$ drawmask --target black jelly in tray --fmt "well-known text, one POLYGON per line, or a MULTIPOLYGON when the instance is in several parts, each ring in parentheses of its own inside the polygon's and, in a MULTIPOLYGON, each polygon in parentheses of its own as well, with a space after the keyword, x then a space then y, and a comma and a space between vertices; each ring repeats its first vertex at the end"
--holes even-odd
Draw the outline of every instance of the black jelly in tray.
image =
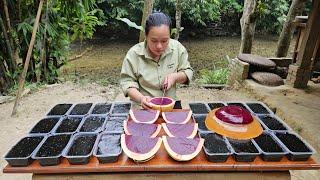
POLYGON ((298 135, 287 132, 278 132, 274 134, 276 135, 276 137, 283 143, 286 148, 287 148, 288 152, 287 156, 289 160, 294 161, 304 161, 308 160, 311 155, 315 153, 315 151, 312 147, 302 140, 302 138, 298 137, 298 135))
POLYGON ((214 103, 208 103, 209 108, 212 110, 218 108, 224 107, 225 105, 225 104, 220 102, 216 102, 214 103))
POLYGON ((72 109, 70 113, 70 115, 86 115, 89 111, 91 109, 92 103, 79 103, 81 104, 76 104, 72 109))
POLYGON ((86 117, 82 125, 81 124, 80 132, 99 132, 103 130, 103 128, 102 130, 104 124, 106 120, 106 117, 100 116, 89 116, 87 117, 86 117))
POLYGON ((72 139, 70 141, 66 149, 64 157, 66 157, 70 164, 87 164, 89 161, 93 151, 94 146, 96 142, 97 136, 97 134, 91 133, 79 133, 75 135, 74 135, 72 139))
POLYGON ((205 139, 204 146, 204 151, 208 160, 208 161, 215 162, 225 162, 229 156, 230 155, 232 154, 224 137, 215 133, 201 133, 201 137, 205 139))
POLYGON ((68 111, 72 105, 73 104, 58 104, 56 105, 51 109, 47 115, 49 116, 60 115, 65 115, 68 111))
POLYGON ((33 153, 38 146, 44 138, 44 136, 35 135, 31 135, 23 138, 9 150, 9 151, 4 157, 7 162, 12 166, 28 166, 34 160, 30 157, 34 154, 33 153))
POLYGON ((288 130, 288 128, 274 116, 270 115, 260 115, 258 116, 259 118, 268 129, 273 130, 284 130, 282 131, 288 130))
POLYGON ((101 104, 96 104, 93 109, 91 113, 92 114, 108 114, 110 111, 112 104, 110 103, 99 103, 101 104))
POLYGON ((204 132, 211 131, 206 127, 205 123, 206 115, 193 115, 193 117, 196 123, 198 123, 198 128, 199 132, 204 132))
POLYGON ((260 154, 258 150, 255 146, 252 140, 236 140, 227 138, 231 146, 234 151, 234 157, 236 161, 243 162, 251 162, 260 154))
POLYGON ((270 114, 270 111, 266 110, 268 109, 261 104, 259 103, 247 103, 247 106, 250 108, 253 113, 260 114, 270 114))
POLYGON ((39 134, 45 133, 43 134, 47 133, 50 133, 51 131, 56 125, 59 121, 61 117, 50 117, 42 119, 31 129, 30 133, 41 133, 39 134))
POLYGON ((34 159, 38 159, 40 164, 40 165, 45 166, 57 165, 60 164, 61 156, 62 158, 62 153, 69 141, 71 137, 71 134, 58 134, 56 135, 52 135, 48 136, 44 142, 40 146, 36 151, 34 156, 33 157, 34 159))
POLYGON ((262 152, 261 156, 264 161, 280 161, 285 154, 287 154, 287 152, 281 147, 280 142, 271 135, 272 134, 266 133, 264 133, 259 136, 255 138, 254 139, 254 140, 262 152))
POLYGON ((207 114, 209 111, 206 105, 207 104, 201 103, 189 103, 189 106, 192 111, 193 114, 207 114))
POLYGON ((81 122, 83 117, 76 117, 72 116, 68 116, 66 117, 59 122, 61 123, 59 123, 54 131, 56 133, 72 133, 76 132, 81 122))

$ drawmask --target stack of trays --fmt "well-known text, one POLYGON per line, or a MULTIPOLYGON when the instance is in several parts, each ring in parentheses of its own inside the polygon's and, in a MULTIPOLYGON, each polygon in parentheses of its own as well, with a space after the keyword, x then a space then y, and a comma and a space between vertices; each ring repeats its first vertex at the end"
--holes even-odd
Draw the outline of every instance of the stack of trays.
POLYGON ((235 101, 229 102, 216 101, 207 103, 203 102, 193 102, 188 104, 193 113, 192 117, 199 125, 199 135, 205 139, 204 147, 203 148, 208 160, 212 162, 225 162, 229 156, 233 156, 234 160, 240 162, 253 162, 257 156, 260 156, 263 161, 280 161, 285 156, 291 161, 306 161, 311 155, 315 154, 315 150, 289 127, 286 123, 273 113, 264 103, 258 102, 239 102, 235 101), (251 112, 252 115, 256 117, 263 129, 263 134, 253 139, 245 140, 236 140, 219 135, 212 131, 208 130, 205 124, 205 120, 208 112, 214 109, 228 105, 236 105, 246 109, 251 112))
POLYGON ((120 145, 120 135, 123 131, 123 121, 128 119, 128 113, 132 105, 130 102, 115 102, 113 103, 100 103, 58 104, 51 108, 44 118, 35 124, 30 130, 28 135, 23 138, 11 148, 4 158, 12 166, 28 166, 35 160, 39 160, 40 165, 47 166, 57 165, 61 163, 62 156, 66 158, 70 164, 87 164, 92 155, 97 157, 100 163, 110 163, 116 161, 122 152, 120 145), (118 139, 111 137, 119 137, 118 139))

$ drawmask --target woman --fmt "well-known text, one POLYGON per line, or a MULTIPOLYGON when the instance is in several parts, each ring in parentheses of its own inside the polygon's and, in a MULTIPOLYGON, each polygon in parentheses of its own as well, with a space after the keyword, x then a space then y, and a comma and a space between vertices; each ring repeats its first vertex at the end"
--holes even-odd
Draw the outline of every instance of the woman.
POLYGON ((171 20, 166 14, 156 12, 148 16, 145 27, 145 32, 146 40, 133 46, 127 53, 126 57, 124 59, 121 72, 120 83, 123 91, 126 97, 129 96, 131 100, 141 104, 142 108, 149 109, 153 107, 150 103, 151 97, 162 96, 167 96, 176 100, 176 83, 181 83, 188 84, 191 80, 193 75, 193 71, 188 60, 188 54, 184 46, 179 42, 170 38, 170 30, 171 20))

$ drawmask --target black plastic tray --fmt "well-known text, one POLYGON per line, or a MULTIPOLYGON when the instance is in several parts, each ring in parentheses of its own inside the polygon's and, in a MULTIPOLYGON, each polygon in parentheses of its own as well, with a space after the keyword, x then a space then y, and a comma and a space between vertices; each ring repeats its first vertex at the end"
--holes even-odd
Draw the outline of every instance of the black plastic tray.
POLYGON ((93 152, 93 155, 98 159, 100 163, 112 163, 117 161, 119 157, 122 152, 122 150, 120 142, 121 136, 121 132, 116 133, 116 132, 107 133, 109 132, 105 133, 101 133, 98 137, 98 142, 96 147, 95 145, 95 148, 93 152), (102 143, 106 143, 105 145, 108 146, 108 143, 112 143, 117 144, 117 149, 115 150, 113 149, 111 150, 116 152, 113 152, 99 153, 99 148, 104 145, 102 143), (116 142, 104 141, 102 140, 105 138, 110 135, 114 135, 118 136, 118 141, 116 142))
POLYGON ((287 157, 289 160, 294 161, 305 161, 309 159, 311 155, 315 154, 315 152, 316 152, 312 146, 311 146, 306 142, 299 136, 296 134, 292 132, 275 132, 275 137, 280 141, 283 146, 287 151, 288 152, 287 157), (306 150, 298 151, 294 151, 294 150, 290 148, 294 146, 297 147, 297 146, 301 146, 306 150), (292 142, 289 142, 283 139, 282 137, 288 135, 290 136, 290 141, 292 142), (292 143, 290 146, 289 143, 292 143))
POLYGON ((110 116, 107 120, 105 124, 104 129, 103 131, 106 132, 121 132, 125 131, 123 129, 123 122, 128 119, 128 115, 124 116, 110 116), (115 124, 116 126, 114 129, 115 124))
POLYGON ((97 115, 107 115, 109 114, 112 107, 112 103, 98 103, 97 105, 96 103, 90 112, 90 114, 97 115))
POLYGON ((246 104, 249 110, 250 111, 255 114, 274 114, 273 111, 270 110, 269 107, 264 104, 265 103, 259 102, 246 102, 246 104))
POLYGON ((191 102, 193 103, 189 103, 189 106, 193 114, 197 115, 198 114, 208 114, 210 110, 210 109, 207 105, 206 103, 202 102, 191 102))
POLYGON ((275 162, 279 161, 288 153, 286 149, 284 148, 283 147, 279 141, 275 138, 273 134, 266 131, 262 133, 263 134, 253 139, 255 140, 253 141, 261 153, 261 158, 265 161, 270 161, 275 162), (268 152, 264 149, 266 145, 270 146, 268 152), (268 144, 262 144, 265 142, 263 141, 268 141, 270 143, 268 144))
POLYGON ((112 116, 123 116, 128 115, 130 110, 132 106, 132 103, 130 102, 114 102, 112 108, 111 107, 111 112, 112 116))
POLYGON ((205 140, 203 148, 206 155, 208 161, 213 162, 225 162, 230 155, 232 155, 232 150, 229 145, 226 141, 226 138, 222 136, 215 133, 200 133, 200 136, 205 139, 205 140), (225 151, 223 152, 217 152, 219 151, 214 152, 210 152, 209 147, 210 146, 209 141, 213 141, 210 143, 213 143, 215 147, 216 146, 222 147, 224 149, 218 149, 221 151, 225 151))
POLYGON ((256 146, 252 139, 248 140, 233 140, 235 139, 226 138, 229 144, 233 151, 233 155, 235 160, 239 162, 252 162, 254 161, 256 157, 260 155, 260 151, 259 150, 256 146), (249 144, 254 152, 243 152, 239 149, 241 149, 242 144, 249 144))
POLYGON ((14 166, 27 166, 33 162, 32 156, 34 152, 44 139, 46 137, 43 135, 35 134, 31 134, 19 140, 8 152, 4 157, 4 158, 8 163, 9 165, 14 166), (19 153, 24 153, 27 154, 21 157, 15 156, 17 157, 15 157, 10 154, 13 153, 19 145, 21 145, 28 146, 29 144, 30 149, 24 149, 25 152, 19 151, 19 153), (35 142, 34 146, 31 146, 30 143, 31 141, 35 142))
POLYGON ((74 104, 58 104, 56 105, 52 108, 51 109, 47 114, 47 116, 54 116, 59 115, 59 116, 67 114, 73 105, 74 104), (56 112, 59 111, 61 112, 56 112))
MULTIPOLYGON (((70 164, 86 164, 88 163, 93 152, 94 147, 97 145, 97 138, 98 134, 96 133, 76 133, 69 142, 64 152, 63 151, 63 156, 68 160, 70 164), (88 147, 91 149, 90 152, 82 155, 70 155, 69 153, 72 148, 76 148, 78 147, 73 147, 75 142, 78 138, 85 137, 85 136, 89 136, 94 138, 94 142, 92 143, 92 147, 88 147)), ((88 145, 91 145, 86 142, 82 142, 84 144, 88 145)))
POLYGON ((33 126, 29 132, 29 134, 48 134, 52 132, 53 130, 57 125, 61 119, 61 116, 51 116, 42 119, 33 126), (39 128, 42 126, 44 126, 44 128, 42 129, 39 128))
POLYGON ((74 105, 70 111, 69 111, 67 115, 87 115, 90 111, 92 107, 93 103, 80 103, 75 105, 74 105))
POLYGON ((57 134, 55 135, 51 135, 47 136, 43 142, 38 146, 33 155, 32 158, 35 159, 39 160, 40 165, 45 166, 49 166, 61 164, 60 163, 62 155, 63 152, 66 147, 72 136, 71 134, 57 134), (61 148, 61 151, 56 153, 58 153, 59 154, 52 156, 42 156, 38 154, 43 150, 45 151, 53 148, 61 148), (67 138, 66 141, 62 141, 56 140, 53 142, 49 143, 46 141, 50 138, 55 138, 60 137, 63 136, 67 138))
POLYGON ((288 131, 292 129, 278 117, 275 115, 269 114, 267 115, 258 115, 258 120, 259 118, 260 122, 264 128, 264 129, 274 131, 288 131))
POLYGON ((83 121, 84 116, 63 116, 63 117, 60 121, 55 127, 52 131, 53 134, 58 134, 73 133, 77 132, 80 126, 82 121, 83 121), (75 126, 70 128, 71 125, 73 125, 75 126), (64 128, 61 127, 63 126, 64 128))
POLYGON ((200 133, 213 132, 207 128, 205 124, 205 120, 207 115, 205 114, 195 114, 194 113, 193 118, 196 123, 198 123, 198 130, 200 133))
POLYGON ((79 126, 79 132, 89 132, 98 133, 102 131, 103 131, 105 125, 108 117, 107 116, 95 115, 90 115, 85 117, 79 126), (92 124, 93 122, 94 121, 99 122, 100 124, 100 125, 96 127, 92 124), (94 128, 96 129, 93 129, 94 128))
POLYGON ((226 106, 226 103, 225 103, 221 101, 214 101, 216 102, 211 102, 207 103, 208 106, 210 110, 217 109, 215 108, 220 108, 226 106))

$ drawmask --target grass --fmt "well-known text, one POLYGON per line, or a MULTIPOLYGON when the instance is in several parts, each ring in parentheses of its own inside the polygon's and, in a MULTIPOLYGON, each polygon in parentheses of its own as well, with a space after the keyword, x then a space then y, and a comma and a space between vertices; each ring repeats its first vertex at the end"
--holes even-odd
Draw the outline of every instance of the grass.
POLYGON ((204 84, 225 84, 227 82, 228 74, 229 73, 228 68, 220 68, 222 69, 217 69, 212 71, 207 69, 204 69, 200 71, 200 78, 198 80, 199 83, 204 84))

